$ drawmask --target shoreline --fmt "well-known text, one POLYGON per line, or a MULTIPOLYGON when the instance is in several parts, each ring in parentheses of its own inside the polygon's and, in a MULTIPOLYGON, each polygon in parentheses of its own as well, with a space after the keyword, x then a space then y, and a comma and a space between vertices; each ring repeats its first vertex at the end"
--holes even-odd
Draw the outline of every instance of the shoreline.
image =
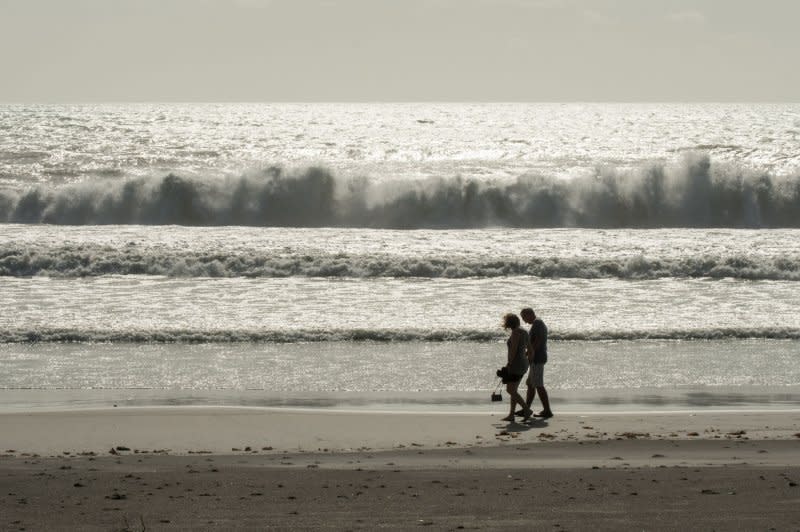
MULTIPOLYGON (((350 391, 306 391, 299 393, 253 389, 96 388, 92 389, 48 388, 0 388, 0 413, 95 410, 105 408, 198 407, 205 408, 306 409, 323 411, 386 412, 403 412, 426 413, 430 412, 491 414, 502 410, 506 407, 489 401, 489 391, 382 391, 372 392, 350 391)), ((644 413, 747 412, 792 411, 800 409, 800 385, 752 385, 744 386, 722 385, 713 386, 697 385, 664 388, 648 387, 637 388, 551 389, 556 411, 573 415, 644 413)))
POLYGON ((0 424, 4 429, 0 439, 0 452, 10 450, 42 455, 62 455, 66 453, 107 453, 111 448, 122 447, 141 452, 167 449, 176 454, 199 452, 226 454, 245 448, 305 452, 319 451, 344 452, 362 449, 389 450, 411 447, 432 448, 445 446, 461 448, 482 447, 512 443, 611 441, 621 439, 668 440, 800 440, 800 411, 714 411, 602 413, 597 412, 584 414, 560 413, 548 420, 533 418, 528 422, 503 423, 501 412, 488 412, 353 411, 310 409, 186 406, 166 407, 131 407, 0 413, 0 424))

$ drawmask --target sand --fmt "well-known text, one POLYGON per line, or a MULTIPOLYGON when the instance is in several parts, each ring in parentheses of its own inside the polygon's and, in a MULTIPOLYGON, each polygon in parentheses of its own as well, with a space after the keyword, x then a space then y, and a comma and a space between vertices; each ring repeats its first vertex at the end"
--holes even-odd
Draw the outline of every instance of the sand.
POLYGON ((530 424, 501 423, 501 415, 187 407, 175 408, 131 408, 0 414, 0 530, 102 530, 425 529, 671 530, 680 527, 708 530, 800 530, 800 412, 731 412, 564 415, 530 424))

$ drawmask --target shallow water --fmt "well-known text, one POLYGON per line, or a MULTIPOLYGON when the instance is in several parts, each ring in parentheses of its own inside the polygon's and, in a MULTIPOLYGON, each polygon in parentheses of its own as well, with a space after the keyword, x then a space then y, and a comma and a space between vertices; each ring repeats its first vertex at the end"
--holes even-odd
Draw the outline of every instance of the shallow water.
MULTIPOLYGON (((90 344, 78 343, 0 344, 0 358, 6 370, 0 378, 0 389, 60 389, 67 390, 118 389, 263 391, 269 393, 328 393, 351 392, 363 395, 378 392, 405 394, 432 392, 468 393, 491 389, 497 383, 493 371, 504 363, 504 343, 498 342, 313 342, 309 343, 156 344, 90 344)), ((684 387, 717 387, 754 386, 769 387, 800 386, 800 341, 778 340, 738 340, 704 341, 643 340, 635 341, 554 341, 546 368, 547 386, 557 390, 593 391, 614 389, 627 390, 684 387)))

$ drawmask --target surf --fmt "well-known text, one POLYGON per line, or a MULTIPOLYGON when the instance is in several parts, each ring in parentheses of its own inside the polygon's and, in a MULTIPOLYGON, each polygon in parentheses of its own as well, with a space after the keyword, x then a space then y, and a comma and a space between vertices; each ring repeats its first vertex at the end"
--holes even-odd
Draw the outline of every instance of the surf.
POLYGON ((579 227, 584 228, 800 228, 800 173, 778 174, 725 162, 715 163, 707 153, 690 152, 671 162, 649 162, 632 168, 602 166, 570 179, 538 173, 524 174, 508 180, 483 180, 460 176, 402 180, 341 177, 327 167, 289 169, 277 166, 235 177, 185 177, 172 172, 163 177, 107 179, 62 186, 37 186, 22 190, 0 190, 0 221, 11 223, 69 225, 137 224, 150 225, 297 227, 348 227, 401 229, 454 229, 496 227, 531 228, 579 227))

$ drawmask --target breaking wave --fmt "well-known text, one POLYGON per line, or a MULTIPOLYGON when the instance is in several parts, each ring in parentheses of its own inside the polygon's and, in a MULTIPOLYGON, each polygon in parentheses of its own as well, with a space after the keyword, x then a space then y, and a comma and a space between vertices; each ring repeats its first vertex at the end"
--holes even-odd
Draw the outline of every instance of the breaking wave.
POLYGON ((237 178, 198 179, 171 174, 161 178, 112 179, 59 187, 37 187, 24 191, 0 190, 0 222, 84 225, 105 224, 152 224, 322 227, 332 226, 407 229, 415 228, 548 227, 647 228, 670 227, 730 227, 735 228, 800 227, 800 175, 780 176, 727 164, 715 164, 703 153, 687 153, 678 163, 652 163, 639 168, 597 168, 592 174, 569 179, 527 174, 508 182, 483 182, 475 179, 458 177, 418 181, 375 181, 364 178, 338 178, 322 167, 289 172, 276 167, 237 178))
MULTIPOLYGON (((33 329, 0 330, 0 343, 242 343, 370 342, 492 342, 504 340, 505 335, 496 331, 471 329, 459 330, 391 330, 369 329, 334 330, 210 330, 175 329, 153 330, 97 330, 41 328, 33 329)), ((800 329, 776 327, 772 328, 724 328, 669 330, 654 330, 550 331, 549 338, 560 341, 602 341, 767 339, 800 340, 800 329)))
POLYGON ((166 250, 144 250, 132 245, 120 249, 103 246, 78 245, 49 247, 14 243, 0 244, 0 276, 23 277, 35 276, 68 277, 90 277, 108 275, 152 275, 174 277, 234 277, 267 278, 299 276, 304 277, 374 278, 381 277, 408 278, 484 278, 518 276, 531 276, 543 278, 615 278, 641 280, 671 277, 680 278, 734 278, 738 279, 800 281, 800 257, 792 256, 775 257, 751 255, 721 256, 697 256, 670 258, 650 258, 643 256, 613 258, 549 257, 519 258, 480 258, 346 254, 297 254, 287 255, 254 251, 247 253, 224 253, 212 251, 166 250))

